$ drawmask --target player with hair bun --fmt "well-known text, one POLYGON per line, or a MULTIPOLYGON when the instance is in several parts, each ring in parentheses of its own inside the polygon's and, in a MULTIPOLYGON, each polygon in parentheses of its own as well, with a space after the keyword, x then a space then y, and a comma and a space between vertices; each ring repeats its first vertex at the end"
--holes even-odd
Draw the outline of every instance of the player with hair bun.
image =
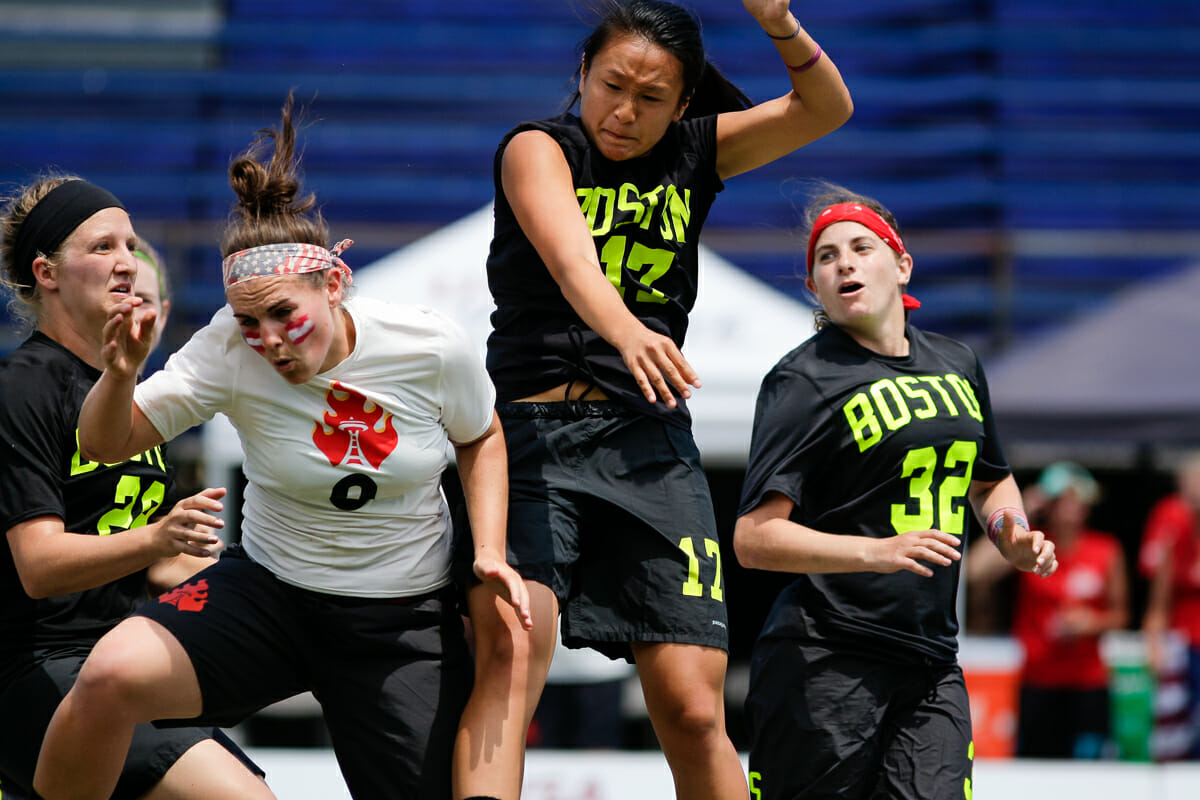
MULTIPOLYGON (((99 642, 49 728, 38 765, 35 788, 48 800, 108 797, 135 722, 204 719, 231 725, 272 703, 309 690, 320 703, 342 773, 354 798, 449 798, 453 735, 471 687, 472 668, 450 575, 451 525, 440 482, 453 443, 475 534, 474 573, 530 626, 525 584, 504 560, 506 471, 504 442, 494 410, 494 391, 474 346, 459 327, 434 310, 348 297, 351 272, 340 256, 348 240, 328 248, 329 231, 296 176, 293 102, 289 95, 278 130, 267 130, 228 170, 238 203, 222 240, 227 305, 153 376, 136 385, 137 371, 146 353, 151 322, 136 318, 136 298, 113 306, 103 332, 103 374, 83 405, 79 445, 89 457, 110 461, 156 445, 221 412, 229 416, 243 444, 247 479, 241 545, 231 546, 219 562, 144 607, 99 642)), ((198 513, 190 520, 198 531, 218 524, 217 517, 198 513)))

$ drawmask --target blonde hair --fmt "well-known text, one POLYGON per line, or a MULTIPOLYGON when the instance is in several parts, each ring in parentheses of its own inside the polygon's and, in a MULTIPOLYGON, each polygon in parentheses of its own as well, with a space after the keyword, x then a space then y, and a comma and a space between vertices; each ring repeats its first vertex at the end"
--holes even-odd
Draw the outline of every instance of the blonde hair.
MULTIPOLYGON (((62 173, 45 173, 32 183, 7 198, 4 203, 3 220, 0 224, 0 249, 3 273, 0 282, 11 294, 8 304, 8 311, 13 318, 31 329, 36 328, 41 314, 41 300, 37 282, 32 272, 32 263, 17 264, 15 250, 18 232, 31 211, 49 192, 70 181, 81 179, 76 176, 62 173)), ((52 268, 57 268, 57 261, 62 249, 62 245, 53 253, 37 253, 44 257, 52 268)))

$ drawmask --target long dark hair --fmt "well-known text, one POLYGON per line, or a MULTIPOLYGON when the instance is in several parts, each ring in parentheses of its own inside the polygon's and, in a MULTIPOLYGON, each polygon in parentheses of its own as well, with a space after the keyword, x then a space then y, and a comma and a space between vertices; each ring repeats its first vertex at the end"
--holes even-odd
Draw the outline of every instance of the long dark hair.
MULTIPOLYGON (((699 19, 689 10, 679 5, 661 0, 602 0, 594 8, 599 21, 591 33, 581 41, 578 48, 582 57, 574 75, 576 88, 582 69, 590 67, 595 56, 616 36, 630 35, 642 38, 660 47, 674 56, 682 66, 683 88, 680 101, 690 101, 683 118, 693 118, 730 111, 742 110, 753 105, 752 101, 723 75, 706 57, 699 19)), ((578 88, 567 104, 570 108, 579 100, 578 88)))
POLYGON ((248 248, 269 244, 288 243, 304 243, 327 247, 329 243, 329 229, 316 206, 315 194, 302 194, 298 159, 295 153, 296 139, 294 116, 294 96, 290 91, 283 106, 278 129, 263 129, 249 147, 230 164, 229 182, 238 198, 222 237, 221 248, 223 257, 248 248), (274 145, 268 159, 266 144, 269 140, 274 145))

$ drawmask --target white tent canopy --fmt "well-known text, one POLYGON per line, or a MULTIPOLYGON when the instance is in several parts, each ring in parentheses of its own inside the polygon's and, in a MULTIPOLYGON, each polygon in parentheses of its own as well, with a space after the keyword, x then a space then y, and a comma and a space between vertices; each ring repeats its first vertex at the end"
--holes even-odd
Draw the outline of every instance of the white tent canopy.
MULTIPOLYGON (((766 285, 702 246, 699 259, 700 295, 691 317, 685 354, 704 383, 690 401, 696 438, 706 463, 742 466, 746 461, 756 396, 762 377, 781 357, 813 333, 810 307, 766 285)), ((485 263, 492 230, 493 211, 490 205, 401 249, 391 255, 355 271, 354 292, 396 303, 410 303, 435 307, 461 324, 483 352, 490 329, 489 316, 494 307, 486 282, 485 263)), ((227 420, 220 416, 203 429, 205 461, 210 485, 224 485, 231 466, 241 465, 241 454, 237 438, 227 420)))

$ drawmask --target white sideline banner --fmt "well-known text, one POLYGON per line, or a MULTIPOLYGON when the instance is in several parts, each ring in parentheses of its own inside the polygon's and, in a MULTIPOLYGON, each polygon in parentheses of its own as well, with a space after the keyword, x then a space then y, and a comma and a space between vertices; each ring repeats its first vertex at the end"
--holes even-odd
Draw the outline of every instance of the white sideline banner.
MULTIPOLYGON (((1061 800, 1065 797, 1085 797, 1089 800, 1195 800, 1200 797, 1200 762, 1159 765, 1110 762, 1002 760, 978 760, 974 772, 973 800, 1061 800)), ((533 750, 528 755, 522 800, 669 800, 674 797, 671 775, 660 752, 558 751, 533 750)), ((279 800, 351 800, 330 749, 248 748, 249 755, 267 771, 268 782, 279 800)))

